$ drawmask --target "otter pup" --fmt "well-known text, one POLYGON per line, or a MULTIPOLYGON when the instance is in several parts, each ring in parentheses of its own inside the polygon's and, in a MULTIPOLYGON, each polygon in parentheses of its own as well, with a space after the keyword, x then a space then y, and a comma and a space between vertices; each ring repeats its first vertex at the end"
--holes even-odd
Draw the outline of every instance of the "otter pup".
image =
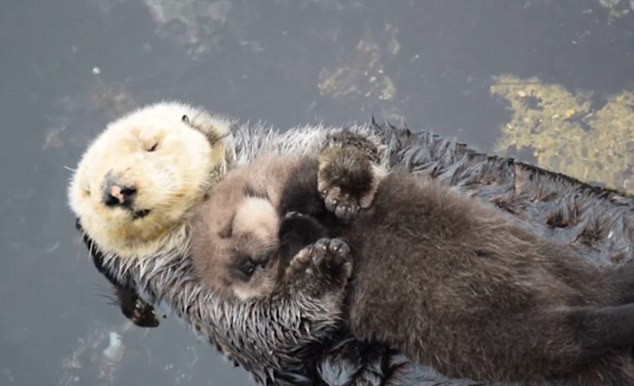
POLYGON ((278 286, 291 280, 295 273, 319 265, 328 274, 320 275, 322 282, 306 282, 309 291, 320 291, 322 286, 349 281, 342 304, 343 320, 357 338, 383 342, 447 375, 482 380, 535 384, 554 379, 574 385, 634 385, 634 372, 629 351, 634 342, 634 299, 632 266, 617 270, 600 269, 587 263, 568 248, 547 242, 475 200, 457 195, 437 182, 417 180, 397 170, 385 176, 372 169, 373 165, 355 145, 328 148, 318 161, 310 158, 270 159, 231 172, 215 187, 200 213, 216 214, 195 217, 192 244, 194 261, 202 280, 221 293, 244 300, 275 295, 278 286))

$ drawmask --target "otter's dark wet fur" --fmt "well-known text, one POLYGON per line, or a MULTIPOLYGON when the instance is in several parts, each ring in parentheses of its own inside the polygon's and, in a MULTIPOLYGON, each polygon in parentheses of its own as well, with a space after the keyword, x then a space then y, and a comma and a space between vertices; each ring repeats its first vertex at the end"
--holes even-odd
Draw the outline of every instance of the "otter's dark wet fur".
MULTIPOLYGON (((513 223, 488 206, 450 191, 438 181, 422 179, 397 171, 382 179, 370 208, 360 211, 356 219, 339 225, 328 235, 346 240, 351 250, 354 269, 347 291, 344 320, 355 336, 363 340, 380 341, 401 350, 411 358, 428 364, 448 376, 536 384, 555 379, 566 380, 572 385, 634 385, 634 371, 629 350, 634 344, 634 304, 623 304, 633 300, 634 266, 621 269, 601 269, 583 260, 568 247, 555 245, 513 223)), ((317 191, 318 170, 316 161, 308 159, 291 174, 280 204, 288 210, 322 218, 326 210, 317 191)), ((339 162, 337 167, 327 172, 329 179, 349 180, 351 190, 364 191, 356 177, 369 174, 352 162, 339 162)), ((318 234, 323 225, 313 222, 315 229, 286 226, 293 239, 302 241, 301 233, 318 234)), ((298 222, 295 215, 280 224, 283 229, 286 221, 298 222)), ((282 232, 279 240, 290 238, 282 232)))
MULTIPOLYGON (((306 345, 301 341, 290 352, 271 353, 269 347, 280 333, 266 328, 266 318, 279 319, 283 312, 270 312, 272 305, 286 311, 303 304, 302 299, 283 299, 279 302, 256 302, 244 305, 221 302, 211 294, 205 292, 196 281, 191 258, 148 258, 143 265, 125 266, 121 259, 107 259, 88 237, 86 241, 101 273, 116 276, 116 282, 135 287, 149 303, 162 300, 178 315, 217 346, 221 346, 262 384, 289 385, 372 385, 475 386, 483 383, 444 377, 425 366, 411 362, 399 353, 380 344, 360 342, 342 328, 306 345)), ((613 265, 631 260, 634 246, 634 199, 621 193, 591 186, 570 178, 509 159, 481 154, 467 147, 426 132, 413 133, 407 129, 375 124, 354 129, 360 132, 375 135, 386 145, 388 162, 391 167, 401 166, 415 175, 435 178, 445 182, 457 191, 497 205, 512 218, 553 242, 570 245, 582 256, 594 264, 613 265)), ((261 128, 239 127, 234 133, 237 141, 236 150, 239 159, 249 162, 264 152, 287 154, 304 152, 309 145, 318 143, 331 129, 322 127, 292 130, 286 133, 267 133, 261 128)))

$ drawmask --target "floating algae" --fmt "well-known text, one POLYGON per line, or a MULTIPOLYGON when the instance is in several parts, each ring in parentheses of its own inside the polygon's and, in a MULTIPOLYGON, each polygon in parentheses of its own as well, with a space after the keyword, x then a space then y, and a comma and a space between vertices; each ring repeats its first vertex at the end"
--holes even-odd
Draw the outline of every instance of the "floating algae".
POLYGON ((123 84, 96 78, 95 82, 89 84, 89 88, 81 92, 66 95, 54 102, 57 113, 47 117, 48 122, 44 134, 42 149, 66 153, 68 146, 84 149, 88 141, 93 139, 95 131, 103 129, 102 122, 112 121, 139 106, 129 91, 123 84), (85 130, 76 130, 77 122, 87 122, 85 130))
MULTIPOLYGON (((228 15, 232 7, 232 2, 228 0, 211 1, 207 0, 142 0, 141 2, 146 6, 155 25, 155 32, 160 38, 172 41, 186 48, 187 54, 195 58, 201 54, 210 52, 217 48, 219 43, 227 29, 233 27, 228 22, 228 15)), ((128 0, 92 0, 89 2, 105 13, 109 13, 117 6, 126 2, 136 3, 128 0)), ((153 48, 150 44, 146 44, 144 50, 153 48)))
POLYGON ((608 17, 612 20, 624 17, 630 14, 634 11, 634 0, 598 0, 600 6, 608 10, 609 12, 608 17))
POLYGON ((162 37, 171 39, 190 48, 189 53, 195 56, 210 51, 217 46, 227 25, 228 15, 231 9, 231 2, 227 0, 213 1, 189 0, 176 1, 168 0, 144 0, 157 26, 157 34, 162 37))
POLYGON ((382 60, 384 52, 391 56, 396 56, 400 49, 400 44, 396 38, 397 29, 389 24, 385 26, 386 44, 382 47, 372 35, 369 29, 365 31, 364 36, 358 43, 355 50, 335 69, 323 68, 319 75, 319 83, 318 87, 321 95, 328 95, 334 98, 344 98, 359 97, 375 99, 382 101, 388 101, 394 99, 396 88, 391 78, 386 74, 382 60))
POLYGON ((91 96, 91 101, 93 106, 104 113, 108 117, 118 117, 128 112, 137 107, 137 104, 129 92, 123 85, 113 82, 109 83, 103 82, 99 82, 91 96))
POLYGON ((634 90, 622 92, 614 95, 606 96, 590 92, 577 92, 573 94, 560 85, 542 83, 538 78, 520 79, 511 75, 504 75, 497 78, 495 83, 490 87, 490 92, 505 99, 509 104, 512 119, 502 127, 502 135, 497 144, 497 151, 507 153, 514 149, 519 152, 530 148, 540 166, 570 175, 585 181, 604 183, 610 187, 634 193, 634 90))

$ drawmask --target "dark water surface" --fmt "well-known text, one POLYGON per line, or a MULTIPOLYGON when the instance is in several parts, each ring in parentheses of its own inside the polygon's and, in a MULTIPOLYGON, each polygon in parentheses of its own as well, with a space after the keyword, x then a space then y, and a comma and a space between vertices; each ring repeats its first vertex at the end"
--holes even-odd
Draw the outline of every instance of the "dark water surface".
POLYGON ((83 150, 108 121, 137 106, 163 99, 181 99, 247 120, 263 120, 278 128, 323 121, 332 124, 369 120, 371 116, 406 122, 414 129, 428 128, 488 151, 508 152, 542 165, 633 192, 634 114, 634 1, 625 0, 439 1, 269 0, 257 1, 147 0, 29 1, 5 1, 0 12, 0 115, 1 119, 0 248, 3 264, 0 273, 0 385, 241 385, 250 382, 241 370, 235 369, 172 317, 154 331, 131 327, 103 295, 110 293, 105 281, 94 269, 76 235, 72 217, 66 203, 66 184, 83 150), (528 133, 529 145, 516 133, 528 133))

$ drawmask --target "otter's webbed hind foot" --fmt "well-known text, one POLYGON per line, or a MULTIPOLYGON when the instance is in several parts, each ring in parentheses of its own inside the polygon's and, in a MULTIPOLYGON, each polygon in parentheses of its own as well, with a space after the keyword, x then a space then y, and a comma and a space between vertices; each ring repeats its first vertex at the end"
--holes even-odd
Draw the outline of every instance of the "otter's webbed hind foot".
POLYGON ((347 132, 342 132, 330 136, 319 158, 318 189, 324 199, 326 208, 342 221, 349 221, 355 217, 361 209, 365 209, 371 206, 379 183, 384 173, 378 166, 379 156, 378 147, 369 139, 363 136, 347 132))
POLYGON ((330 239, 324 238, 304 248, 297 254, 293 258, 286 269, 284 280, 287 284, 311 295, 317 297, 332 293, 342 293, 352 273, 352 261, 348 245, 340 239, 330 239))

